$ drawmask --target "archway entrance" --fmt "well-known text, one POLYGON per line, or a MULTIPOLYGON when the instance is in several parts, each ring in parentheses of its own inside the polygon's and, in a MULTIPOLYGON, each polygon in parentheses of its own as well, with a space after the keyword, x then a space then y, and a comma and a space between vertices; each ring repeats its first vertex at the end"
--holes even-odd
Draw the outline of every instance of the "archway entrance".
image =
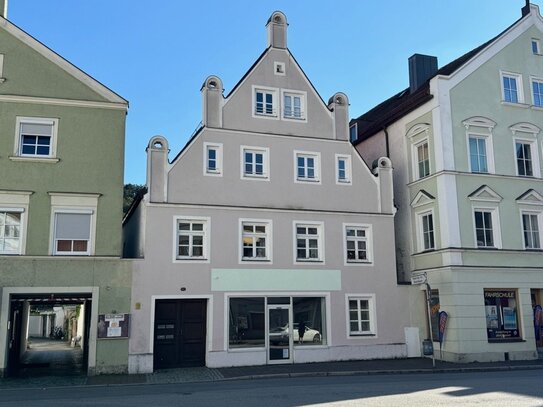
POLYGON ((86 374, 88 364, 89 332, 91 309, 91 293, 49 293, 47 294, 11 294, 10 299, 10 305, 8 331, 8 354, 7 375, 12 376, 28 377, 46 375, 63 375, 86 374))

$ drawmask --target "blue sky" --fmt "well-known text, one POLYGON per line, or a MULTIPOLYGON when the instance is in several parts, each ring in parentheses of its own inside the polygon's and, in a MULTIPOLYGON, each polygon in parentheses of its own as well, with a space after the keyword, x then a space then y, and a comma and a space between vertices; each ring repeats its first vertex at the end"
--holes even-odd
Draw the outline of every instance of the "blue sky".
POLYGON ((289 21, 288 46, 325 101, 337 91, 345 92, 350 98, 350 116, 355 117, 408 86, 407 59, 414 53, 423 53, 437 56, 441 66, 493 37, 519 18, 525 0, 394 0, 320 1, 206 0, 192 1, 166 0, 103 0, 85 1, 63 0, 42 1, 30 0, 10 0, 8 14, 10 20, 86 72, 130 101, 130 107, 127 118, 125 182, 145 184, 146 144, 153 135, 160 134, 169 139, 171 160, 186 142, 201 120, 200 87, 207 76, 213 74, 222 78, 226 95, 266 47, 265 23, 274 10, 282 10, 289 21))

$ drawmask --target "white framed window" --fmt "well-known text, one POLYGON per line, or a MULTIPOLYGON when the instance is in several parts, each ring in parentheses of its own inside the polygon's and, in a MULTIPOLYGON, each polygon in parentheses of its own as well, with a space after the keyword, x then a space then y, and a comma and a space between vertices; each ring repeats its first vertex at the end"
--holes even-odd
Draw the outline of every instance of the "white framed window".
POLYGON ((56 158, 57 128, 58 130, 58 119, 27 117, 16 117, 16 124, 15 156, 30 158, 45 159, 56 158))
POLYGON ((305 121, 307 117, 306 116, 306 93, 304 92, 283 89, 281 92, 282 94, 282 115, 283 119, 290 119, 299 121, 300 120, 305 121))
POLYGON ((498 210, 497 208, 490 208, 481 207, 473 209, 473 215, 475 239, 476 247, 481 248, 501 248, 501 237, 498 210))
POLYGON ((241 146, 241 178, 244 179, 269 180, 269 148, 241 146))
POLYGON ((94 255, 96 235, 96 215, 100 194, 86 194, 64 193, 49 192, 51 199, 51 220, 50 253, 53 255, 68 255, 72 256, 77 255, 85 256, 94 255))
POLYGON ((474 134, 470 134, 468 138, 469 155, 470 171, 474 173, 488 173, 489 171, 487 149, 488 151, 487 144, 488 137, 478 135, 474 134))
POLYGON ((320 183, 320 153, 299 151, 294 151, 294 178, 295 182, 303 182, 320 183))
POLYGON ((524 103, 524 99, 522 81, 522 75, 515 73, 505 72, 501 72, 502 101, 510 103, 524 103))
POLYGON ((53 255, 91 255, 91 250, 92 224, 93 211, 63 210, 58 210, 54 212, 54 242, 53 255))
POLYGON ((466 146, 468 158, 468 171, 475 173, 494 173, 495 169, 494 164, 493 134, 493 129, 497 124, 493 121, 483 116, 474 116, 462 122, 466 129, 466 146))
POLYGON ((431 174, 430 173, 429 145, 428 140, 429 139, 425 139, 420 142, 414 145, 415 171, 416 179, 420 179, 426 177, 431 174))
POLYGON ((27 215, 29 206, 29 199, 32 192, 29 192, 0 190, 0 255, 18 255, 25 254, 26 238, 26 234, 28 219, 27 215))
POLYGON ((531 84, 532 102, 533 106, 543 108, 543 79, 534 77, 531 77, 530 80, 531 84))
POLYGON ((542 249, 541 242, 542 220, 542 213, 538 211, 521 211, 521 217, 523 237, 524 249, 542 249))
POLYGON ((514 138, 515 158, 516 175, 528 177, 540 177, 539 162, 537 151, 537 145, 535 140, 529 140, 514 138))
POLYGON ((539 55, 540 53, 540 43, 539 39, 532 38, 531 41, 531 45, 532 53, 535 55, 539 55))
POLYGON ((324 226, 322 222, 302 222, 294 221, 294 244, 295 262, 324 262, 324 244, 323 242, 324 226))
POLYGON ((270 220, 252 219, 240 219, 240 230, 241 240, 240 245, 241 263, 253 262, 270 261, 272 260, 271 253, 271 242, 272 224, 270 220))
POLYGON ((209 261, 209 236, 210 222, 209 218, 199 217, 177 217, 175 220, 175 260, 186 260, 209 261))
POLYGON ((365 336, 374 336, 377 334, 376 323, 375 300, 375 294, 346 294, 347 333, 348 337, 365 336))
POLYGON ((278 104, 279 104, 277 99, 278 95, 278 90, 275 88, 253 86, 253 117, 265 117, 278 119, 278 104))
POLYGON ((223 170, 223 148, 222 143, 210 143, 204 142, 204 155, 203 159, 204 165, 203 173, 207 176, 222 176, 223 170))
POLYGON ((434 217, 433 210, 430 210, 418 213, 417 212, 418 246, 420 251, 424 251, 431 250, 435 249, 435 240, 434 217))
POLYGON ((22 235, 23 218, 22 220, 24 209, 22 208, 0 208, 0 254, 4 255, 7 254, 20 254, 22 247, 22 235))
POLYGON ((345 265, 365 263, 371 263, 373 258, 372 247, 372 230, 371 225, 365 224, 343 224, 344 242, 344 257, 345 265))
POLYGON ((336 154, 336 184, 344 185, 348 185, 352 184, 352 178, 351 155, 342 155, 336 154))

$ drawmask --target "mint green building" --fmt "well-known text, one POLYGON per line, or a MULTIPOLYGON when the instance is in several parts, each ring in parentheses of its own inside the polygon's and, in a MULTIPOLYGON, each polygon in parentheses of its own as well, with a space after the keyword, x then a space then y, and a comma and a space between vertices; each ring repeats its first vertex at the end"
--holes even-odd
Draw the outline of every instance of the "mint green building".
MULTIPOLYGON (((0 375, 15 373, 27 348, 29 320, 36 310, 72 305, 76 307, 80 323, 74 334, 84 353, 83 364, 88 374, 123 372, 127 370, 128 338, 131 280, 130 265, 120 260, 125 120, 128 102, 68 62, 6 19, 6 7, 2 1, 0 24, 0 305, 0 375)), ((43 328, 45 337, 50 334, 49 328, 43 328)))
MULTIPOLYGON (((351 122, 351 139, 368 163, 385 154, 393 162, 395 203, 398 210, 395 222, 398 280, 408 282, 413 274, 426 273, 431 289, 434 339, 438 335, 437 316, 439 310, 447 312, 448 316, 442 350, 443 359, 451 361, 534 359, 543 345, 541 338, 541 306, 543 299, 543 182, 542 177, 543 143, 543 21, 537 6, 528 4, 522 10, 522 17, 493 39, 439 69, 435 57, 416 54, 409 59, 410 87, 351 122)), ((421 336, 429 335, 423 292, 414 288, 414 306, 418 311, 421 336)))

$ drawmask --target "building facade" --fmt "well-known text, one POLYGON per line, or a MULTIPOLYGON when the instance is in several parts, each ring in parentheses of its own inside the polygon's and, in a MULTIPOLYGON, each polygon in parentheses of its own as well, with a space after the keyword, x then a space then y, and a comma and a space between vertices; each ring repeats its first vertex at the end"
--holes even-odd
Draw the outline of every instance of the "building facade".
POLYGON ((391 162, 383 157, 372 173, 348 140, 348 98, 337 92, 326 105, 287 48, 287 18, 280 12, 274 12, 267 23, 268 47, 228 95, 223 96, 223 84, 217 76, 208 77, 202 87, 203 115, 202 126, 173 160, 168 162, 168 142, 163 136, 152 137, 147 150, 147 194, 133 205, 124 221, 125 256, 135 258, 132 291, 133 318, 129 360, 130 373, 149 372, 159 368, 202 365, 211 367, 371 358, 403 357, 407 355, 405 328, 410 317, 403 301, 405 288, 397 285, 394 270, 392 184, 391 162))
MULTIPOLYGON (((351 122, 351 139, 368 163, 384 154, 394 162, 394 195, 398 212, 396 220, 397 269, 399 281, 408 281, 413 274, 427 273, 434 303, 433 311, 444 310, 449 314, 442 354, 446 361, 487 361, 537 358, 542 343, 540 330, 543 281, 543 258, 541 239, 543 208, 543 186, 541 172, 543 113, 543 70, 541 45, 543 22, 536 5, 528 5, 522 9, 522 17, 493 39, 439 69, 436 58, 417 54, 409 59, 411 86, 351 122)), ((420 300, 420 326, 425 327, 424 306, 420 300)), ((437 332, 437 321, 433 320, 434 336, 437 332)))
POLYGON ((128 102, 68 62, 6 19, 0 17, 0 175, 0 334, 0 374, 16 373, 27 344, 30 313, 37 307, 73 305, 84 318, 84 327, 78 327, 84 352, 84 365, 89 374, 127 371, 128 339, 102 340, 97 339, 99 314, 126 314, 130 307, 131 273, 129 265, 121 261, 121 233, 125 120, 128 102))

